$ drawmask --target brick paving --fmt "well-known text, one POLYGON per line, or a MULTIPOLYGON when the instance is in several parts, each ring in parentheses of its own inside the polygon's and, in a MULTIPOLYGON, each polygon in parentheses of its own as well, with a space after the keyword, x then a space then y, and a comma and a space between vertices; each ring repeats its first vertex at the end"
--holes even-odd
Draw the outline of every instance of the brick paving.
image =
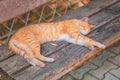
POLYGON ((81 66, 80 65, 77 69, 73 70, 67 74, 63 76, 60 80, 120 80, 120 41, 119 41, 112 46, 105 50, 95 57, 94 57, 87 62, 81 66))

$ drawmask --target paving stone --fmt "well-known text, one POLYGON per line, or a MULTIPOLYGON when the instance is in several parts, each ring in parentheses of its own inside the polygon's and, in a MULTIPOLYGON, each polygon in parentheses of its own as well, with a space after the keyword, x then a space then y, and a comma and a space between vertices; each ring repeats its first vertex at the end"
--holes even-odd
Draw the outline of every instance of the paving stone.
POLYGON ((114 44, 114 45, 107 49, 114 52, 118 54, 120 54, 120 41, 118 41, 118 42, 114 44))
POLYGON ((102 79, 103 78, 105 73, 112 69, 114 69, 118 67, 119 66, 117 66, 113 64, 108 61, 105 61, 103 65, 99 68, 95 70, 90 71, 89 73, 100 79, 102 79))
POLYGON ((120 78, 120 68, 117 69, 109 71, 111 72, 109 73, 112 73, 113 74, 119 78, 120 78))
POLYGON ((115 64, 120 66, 120 55, 115 56, 117 57, 109 58, 109 61, 114 62, 112 63, 116 63, 115 64))
POLYGON ((106 77, 102 80, 119 80, 119 79, 109 73, 108 73, 104 76, 106 77))
POLYGON ((120 41, 115 44, 113 46, 105 50, 106 50, 99 54, 101 54, 89 60, 90 62, 85 63, 84 65, 68 73, 70 73, 62 77, 60 80, 98 80, 98 79, 101 80, 102 79, 102 80, 120 80, 117 77, 119 77, 120 78, 120 68, 119 69, 116 69, 118 66, 117 65, 119 65, 120 66, 120 55, 119 54, 120 53, 120 41), (110 73, 109 73, 109 70, 111 70, 111 69, 115 69, 115 70, 110 71, 110 73), (117 64, 117 65, 111 64, 114 63, 117 64), (97 66, 99 66, 99 68, 97 69, 97 66), (106 60, 108 60, 107 62, 106 60), (96 67, 95 65, 97 65, 96 67), (107 74, 106 72, 108 72, 107 74), (111 74, 113 74, 112 76, 111 74), (115 75, 114 77, 113 75, 115 75), (117 76, 116 78, 115 76, 117 76), (93 70, 96 69, 96 70, 93 70), (111 62, 113 62, 111 63, 111 62), (94 65, 94 64, 96 64, 94 65), (91 71, 89 72, 89 71, 91 71), (112 73, 110 74, 110 73, 112 73), (69 74, 71 74, 69 75, 69 74), (93 74, 91 75, 91 74, 93 74), (104 75, 105 74, 105 76, 104 75), (109 61, 110 61, 110 62, 109 61), (93 63, 93 64, 92 64, 93 63), (106 74, 105 73, 106 73, 106 74), (105 77, 105 78, 104 77, 105 77), (104 78, 104 79, 103 78, 104 78))
POLYGON ((68 74, 67 74, 60 79, 58 80, 77 80, 74 78, 68 74))
POLYGON ((70 74, 75 78, 80 80, 81 79, 82 79, 84 74, 90 70, 95 69, 98 67, 88 62, 86 63, 82 66, 74 70, 69 73, 70 74))
POLYGON ((98 66, 104 65, 102 64, 109 58, 116 56, 116 54, 112 52, 106 51, 107 50, 103 51, 104 52, 100 53, 100 55, 93 58, 89 60, 91 62, 97 65, 98 66))
POLYGON ((88 74, 85 74, 84 78, 80 80, 98 80, 98 79, 88 74))

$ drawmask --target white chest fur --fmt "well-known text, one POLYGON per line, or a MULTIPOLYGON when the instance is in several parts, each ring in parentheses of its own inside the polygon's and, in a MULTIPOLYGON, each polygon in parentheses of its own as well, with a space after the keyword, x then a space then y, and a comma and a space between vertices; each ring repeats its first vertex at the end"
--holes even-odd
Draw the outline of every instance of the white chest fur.
POLYGON ((59 39, 59 40, 63 40, 68 42, 71 43, 82 45, 85 44, 85 41, 79 38, 76 43, 76 36, 75 38, 71 38, 68 34, 64 34, 60 36, 59 39))

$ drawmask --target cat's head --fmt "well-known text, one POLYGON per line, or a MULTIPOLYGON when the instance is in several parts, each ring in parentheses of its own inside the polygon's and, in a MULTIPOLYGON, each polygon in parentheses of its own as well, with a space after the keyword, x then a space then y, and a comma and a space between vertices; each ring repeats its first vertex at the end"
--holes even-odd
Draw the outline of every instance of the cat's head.
POLYGON ((88 17, 85 17, 81 19, 78 21, 78 28, 80 29, 80 33, 84 35, 87 35, 90 31, 91 28, 95 26, 89 23, 88 22, 88 17))

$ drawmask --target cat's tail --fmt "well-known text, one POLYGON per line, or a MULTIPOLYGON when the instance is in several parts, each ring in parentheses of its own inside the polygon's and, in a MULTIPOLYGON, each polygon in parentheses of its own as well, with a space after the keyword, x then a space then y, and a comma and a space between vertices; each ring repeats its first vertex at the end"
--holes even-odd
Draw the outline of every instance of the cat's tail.
POLYGON ((25 52, 28 52, 24 50, 29 49, 27 47, 18 41, 16 40, 10 40, 8 46, 9 50, 13 52, 13 53, 24 57, 24 58, 28 57, 25 55, 25 52))
POLYGON ((31 64, 35 66, 36 65, 43 67, 45 66, 43 65, 41 65, 41 61, 40 61, 35 58, 34 57, 33 53, 30 48, 20 42, 16 40, 13 39, 9 41, 8 47, 10 51, 11 51, 15 54, 22 56, 27 59, 27 61, 31 64))

